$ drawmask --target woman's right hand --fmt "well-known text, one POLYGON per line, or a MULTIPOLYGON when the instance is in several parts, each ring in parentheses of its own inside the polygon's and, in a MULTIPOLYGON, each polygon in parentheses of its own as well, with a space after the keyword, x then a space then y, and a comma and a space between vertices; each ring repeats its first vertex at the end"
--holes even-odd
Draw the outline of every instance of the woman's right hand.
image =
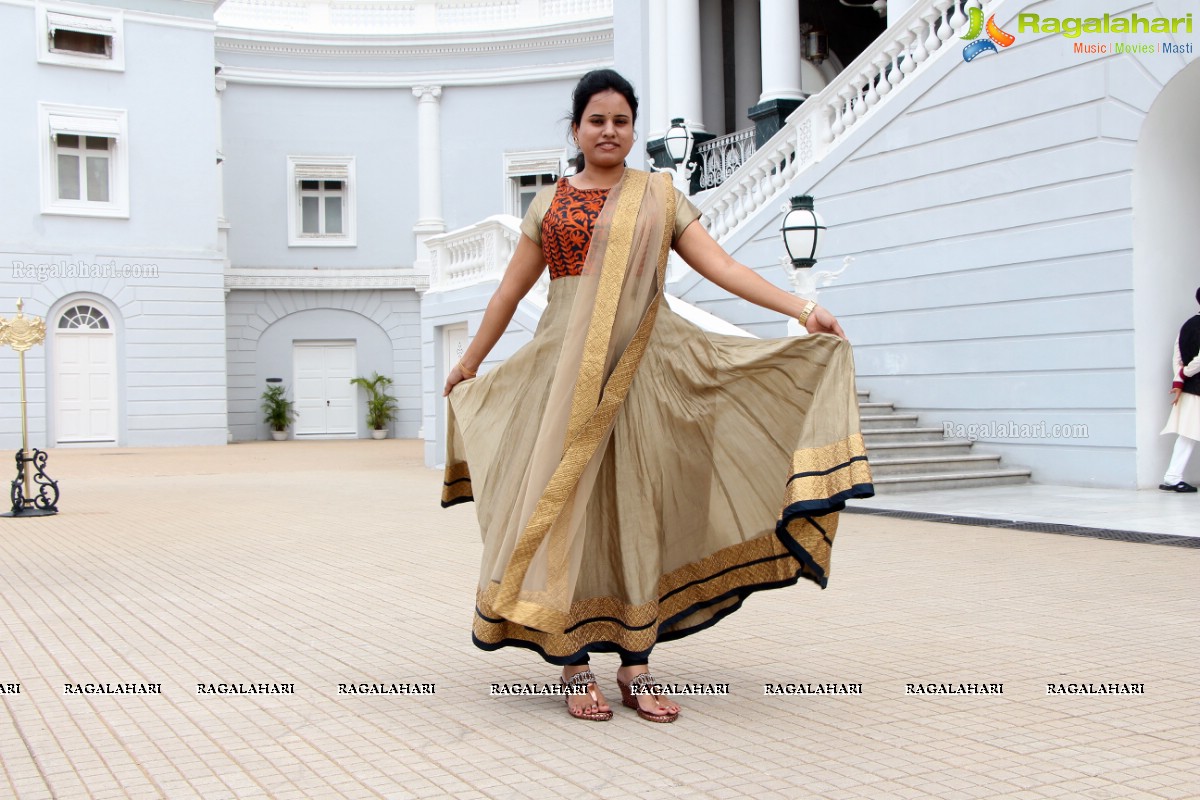
POLYGON ((456 364, 451 370, 447 378, 444 388, 443 397, 447 397, 456 385, 467 378, 464 374, 460 365, 456 364))

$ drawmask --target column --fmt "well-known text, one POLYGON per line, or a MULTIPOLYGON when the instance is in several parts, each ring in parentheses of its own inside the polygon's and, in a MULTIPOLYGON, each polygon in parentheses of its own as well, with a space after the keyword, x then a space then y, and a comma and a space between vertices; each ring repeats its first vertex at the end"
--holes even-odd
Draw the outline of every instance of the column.
POLYGON ((757 147, 761 147, 779 131, 787 117, 807 96, 801 86, 802 54, 799 7, 797 0, 760 0, 760 32, 762 89, 758 103, 749 115, 755 123, 757 147))
POLYGON ((702 58, 701 73, 701 84, 703 100, 703 112, 702 123, 709 132, 719 136, 732 131, 726 130, 725 117, 725 74, 722 8, 722 0, 700 0, 700 37, 702 58))
POLYGON ((762 69, 761 65, 759 0, 734 0, 734 36, 735 130, 747 127, 749 109, 757 104, 762 90, 762 69))
POLYGON ((646 92, 645 106, 647 141, 661 139, 669 126, 671 114, 667 107, 668 97, 668 70, 667 51, 668 43, 667 4, 660 1, 649 4, 648 30, 649 34, 649 80, 646 92))
POLYGON ((224 258, 228 257, 227 243, 229 223, 225 215, 224 199, 223 152, 223 106, 222 97, 227 85, 227 81, 219 76, 220 69, 218 65, 217 70, 218 74, 215 79, 216 171, 218 249, 224 258))
POLYGON ((440 147, 440 98, 443 89, 439 86, 413 86, 412 93, 418 99, 417 116, 418 133, 417 160, 419 200, 418 205, 418 218, 413 228, 416 240, 416 266, 427 270, 429 266, 429 255, 424 243, 427 238, 446 231, 442 213, 440 147))
POLYGON ((666 0, 665 5, 670 33, 667 38, 668 66, 668 98, 667 111, 669 118, 682 117, 694 131, 705 131, 703 123, 702 72, 699 7, 699 0, 666 0))
POLYGON ((759 103, 779 99, 797 100, 803 97, 800 81, 802 54, 802 42, 800 32, 799 3, 795 0, 761 0, 760 36, 761 52, 762 90, 759 103))

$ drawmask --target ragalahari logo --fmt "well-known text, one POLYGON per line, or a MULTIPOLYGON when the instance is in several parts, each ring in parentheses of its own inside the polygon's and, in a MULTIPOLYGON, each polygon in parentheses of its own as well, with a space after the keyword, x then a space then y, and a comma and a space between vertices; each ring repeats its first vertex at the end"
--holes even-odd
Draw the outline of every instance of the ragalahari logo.
POLYGON ((1015 42, 1015 37, 999 28, 994 19, 994 15, 988 18, 985 26, 982 9, 973 7, 968 10, 969 24, 967 32, 961 39, 971 42, 964 47, 963 56, 965 62, 969 62, 985 52, 998 53, 997 45, 1006 48, 1015 42), (985 31, 988 38, 984 39, 977 38, 985 31))

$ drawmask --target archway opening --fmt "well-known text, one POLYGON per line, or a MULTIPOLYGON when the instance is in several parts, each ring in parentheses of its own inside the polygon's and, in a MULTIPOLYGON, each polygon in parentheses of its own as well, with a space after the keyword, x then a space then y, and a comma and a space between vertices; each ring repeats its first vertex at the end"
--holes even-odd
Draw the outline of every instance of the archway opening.
MULTIPOLYGON (((1142 489, 1159 484, 1175 437, 1159 435, 1168 414, 1172 348, 1182 322, 1198 311, 1194 295, 1200 283, 1200 153, 1195 147, 1200 135, 1200 60, 1187 66, 1170 80, 1156 98, 1143 123, 1134 160, 1133 183, 1133 273, 1137 483, 1142 489)), ((1189 473, 1194 482, 1200 474, 1200 465, 1192 464, 1189 473)))

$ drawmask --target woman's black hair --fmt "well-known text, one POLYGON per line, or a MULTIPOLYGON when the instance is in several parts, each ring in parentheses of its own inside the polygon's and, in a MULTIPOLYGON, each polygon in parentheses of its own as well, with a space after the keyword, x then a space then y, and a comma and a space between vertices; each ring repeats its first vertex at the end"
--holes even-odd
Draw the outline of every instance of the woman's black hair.
MULTIPOLYGON (((570 119, 573 130, 581 124, 586 107, 594 95, 605 91, 612 90, 622 95, 629 104, 632 114, 632 122, 637 122, 638 100, 632 84, 613 69, 598 69, 586 73, 577 83, 572 96, 572 111, 570 119)), ((577 173, 584 169, 584 155, 580 151, 573 160, 577 173)))

